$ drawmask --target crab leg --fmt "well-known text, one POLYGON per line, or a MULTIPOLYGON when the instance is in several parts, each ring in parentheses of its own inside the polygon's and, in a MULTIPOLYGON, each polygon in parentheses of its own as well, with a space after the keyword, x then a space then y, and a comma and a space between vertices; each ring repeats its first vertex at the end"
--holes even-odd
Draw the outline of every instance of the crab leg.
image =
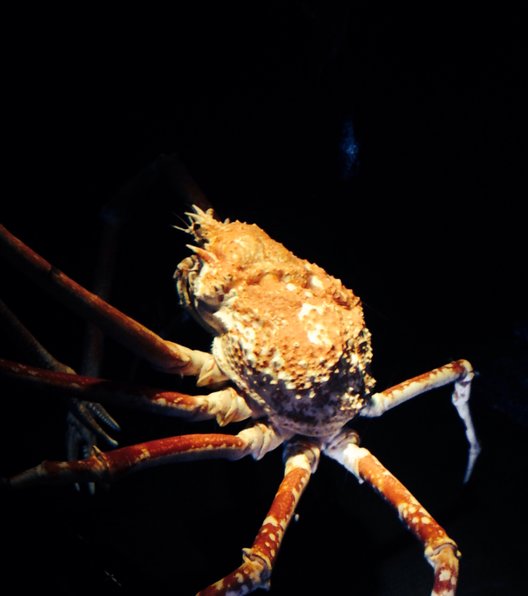
POLYGON ((202 420, 215 418, 221 426, 249 418, 252 414, 245 401, 231 387, 199 397, 176 392, 111 382, 103 379, 51 371, 0 359, 0 375, 16 383, 50 395, 54 397, 71 398, 85 401, 134 407, 193 420, 202 420))
POLYGON ((223 381, 227 378, 218 368, 211 354, 191 349, 163 339, 136 321, 109 304, 95 294, 87 290, 57 269, 8 231, 4 226, 0 225, 0 246, 10 262, 43 288, 56 296, 76 313, 91 320, 104 331, 155 366, 167 372, 198 376, 198 385, 205 385, 223 381))
POLYGON ((473 424, 469 408, 469 402, 471 383, 474 375, 472 365, 467 360, 458 360, 417 376, 376 394, 372 395, 370 402, 361 412, 361 416, 376 417, 408 400, 435 388, 454 383, 454 390, 452 396, 452 400, 465 426, 465 433, 470 448, 464 481, 468 482, 480 451, 480 447, 473 424))
POLYGON ((237 460, 251 454, 257 460, 269 451, 274 449, 283 442, 285 437, 277 434, 274 430, 262 423, 257 423, 235 435, 223 434, 193 434, 164 438, 103 452, 96 448, 95 453, 86 459, 73 461, 46 461, 5 481, 7 486, 13 488, 23 488, 48 484, 68 484, 82 482, 110 482, 124 475, 155 466, 181 461, 208 459, 220 459, 237 460))
MULTIPOLYGON (((118 444, 101 425, 105 425, 115 431, 120 430, 118 423, 114 420, 101 404, 96 403, 88 404, 82 401, 75 401, 72 405, 67 417, 68 424, 67 443, 68 459, 74 459, 71 455, 77 452, 77 447, 81 445, 88 450, 95 444, 96 438, 102 439, 107 445, 115 446, 118 444)), ((69 379, 76 373, 73 369, 59 361, 51 354, 45 348, 31 333, 4 303, 0 300, 0 317, 4 330, 21 353, 25 361, 48 370, 60 373, 65 373, 69 379)), ((38 376, 38 372, 32 372, 34 377, 38 376)))
POLYGON ((73 369, 57 360, 54 356, 47 351, 44 347, 29 331, 6 305, 1 299, 0 301, 0 320, 2 321, 3 331, 25 359, 38 366, 54 371, 74 374, 73 369))
POLYGON ((318 445, 304 441, 299 441, 287 444, 285 455, 285 474, 266 517, 251 547, 243 549, 243 563, 235 570, 199 593, 198 596, 229 595, 240 595, 248 593, 260 588, 269 589, 269 579, 283 538, 287 527, 293 516, 300 498, 312 474, 316 469, 320 452, 318 445))
POLYGON ((366 481, 389 503, 396 508, 401 519, 408 528, 425 546, 425 556, 434 569, 434 584, 431 596, 454 596, 457 584, 460 553, 455 542, 447 535, 445 531, 423 507, 400 481, 395 477, 367 450, 358 446, 356 433, 351 432, 343 432, 323 451, 329 456, 335 459, 356 476, 360 482, 366 481))

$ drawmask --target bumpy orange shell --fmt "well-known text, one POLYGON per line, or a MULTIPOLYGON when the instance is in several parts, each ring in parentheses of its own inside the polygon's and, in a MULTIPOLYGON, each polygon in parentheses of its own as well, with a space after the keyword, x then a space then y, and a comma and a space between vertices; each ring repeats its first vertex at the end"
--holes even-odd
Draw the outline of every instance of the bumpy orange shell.
POLYGON ((215 332, 212 351, 219 367, 233 382, 254 410, 268 417, 276 428, 309 436, 331 436, 364 407, 374 383, 368 369, 372 356, 369 331, 365 326, 360 299, 337 279, 326 273, 322 268, 296 256, 254 224, 215 220, 212 212, 195 208, 196 213, 190 214, 191 224, 188 229, 200 246, 189 246, 195 254, 181 262, 176 273, 178 290, 182 301, 204 323, 215 332))

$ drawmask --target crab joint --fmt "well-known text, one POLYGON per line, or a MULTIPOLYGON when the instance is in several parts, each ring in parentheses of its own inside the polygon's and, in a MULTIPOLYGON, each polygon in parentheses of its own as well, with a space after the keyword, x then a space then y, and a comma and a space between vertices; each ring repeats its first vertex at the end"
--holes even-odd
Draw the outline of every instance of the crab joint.
POLYGON ((207 386, 227 381, 228 377, 220 370, 214 358, 210 353, 191 349, 173 342, 166 340, 166 344, 175 352, 179 358, 175 366, 171 367, 168 366, 164 368, 164 372, 179 374, 183 376, 197 376, 197 386, 207 386))

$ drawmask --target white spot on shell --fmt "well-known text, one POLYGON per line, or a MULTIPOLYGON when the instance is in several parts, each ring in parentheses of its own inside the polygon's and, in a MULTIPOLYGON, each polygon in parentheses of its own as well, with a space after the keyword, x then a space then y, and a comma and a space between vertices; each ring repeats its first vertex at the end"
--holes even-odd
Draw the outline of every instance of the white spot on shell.
POLYGON ((316 305, 307 303, 303 303, 300 309, 298 314, 298 318, 301 320, 305 317, 310 313, 314 311, 315 311, 319 314, 322 314, 323 310, 323 306, 321 305, 316 305))
POLYGON ((309 281, 311 287, 322 289, 324 288, 324 286, 321 280, 317 277, 313 275, 312 275, 309 281))
POLYGON ((331 346, 332 342, 326 334, 326 330, 324 326, 318 323, 313 326, 313 328, 307 331, 307 335, 310 342, 316 345, 324 345, 331 346))

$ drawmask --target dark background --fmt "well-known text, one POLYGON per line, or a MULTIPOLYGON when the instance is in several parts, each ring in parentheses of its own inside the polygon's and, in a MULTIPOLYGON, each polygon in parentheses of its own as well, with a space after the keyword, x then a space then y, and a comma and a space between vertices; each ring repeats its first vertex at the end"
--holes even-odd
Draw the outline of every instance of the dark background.
MULTIPOLYGON (((100 207, 123 198, 123 187, 133 190, 121 238, 112 303, 161 334, 192 347, 208 349, 210 339, 178 307, 171 276, 189 240, 173 228, 187 208, 164 171, 140 188, 135 176, 163 155, 178 154, 221 217, 255 222, 297 254, 324 267, 362 297, 374 347, 373 371, 380 389, 457 358, 469 358, 477 371, 471 404, 483 451, 470 483, 462 484, 467 451, 462 428, 445 389, 417 399, 378 419, 357 423, 364 443, 407 486, 458 543, 463 553, 459 595, 521 594, 525 575, 523 534, 526 530, 528 318, 526 308, 525 70, 520 16, 512 7, 401 9, 364 8, 351 3, 288 2, 221 6, 200 3, 193 9, 114 15, 93 12, 14 15, 7 20, 12 37, 4 68, 5 187, 1 207, 3 222, 48 259, 83 284, 90 286, 100 227, 100 207)), ((281 453, 276 451, 259 462, 201 462, 151 470, 98 490, 93 497, 66 487, 2 494, 3 542, 10 552, 0 564, 8 595, 39 588, 70 595, 192 594, 240 564, 240 548, 250 545, 282 475, 281 453)), ((384 502, 331 461, 324 459, 301 501, 299 522, 289 528, 272 580, 272 593, 427 594, 433 577, 419 547, 384 502)), ((65 406, 3 386, 0 442, 3 474, 8 475, 47 459, 62 459, 65 406)), ((79 368, 84 324, 3 265, 2 286, 6 301, 59 359, 79 368)), ((214 424, 190 424, 117 409, 121 445, 179 433, 215 431, 214 424)), ((155 372, 109 341, 103 375, 195 392, 193 385, 155 372)), ((13 358, 8 341, 1 354, 13 358)))

